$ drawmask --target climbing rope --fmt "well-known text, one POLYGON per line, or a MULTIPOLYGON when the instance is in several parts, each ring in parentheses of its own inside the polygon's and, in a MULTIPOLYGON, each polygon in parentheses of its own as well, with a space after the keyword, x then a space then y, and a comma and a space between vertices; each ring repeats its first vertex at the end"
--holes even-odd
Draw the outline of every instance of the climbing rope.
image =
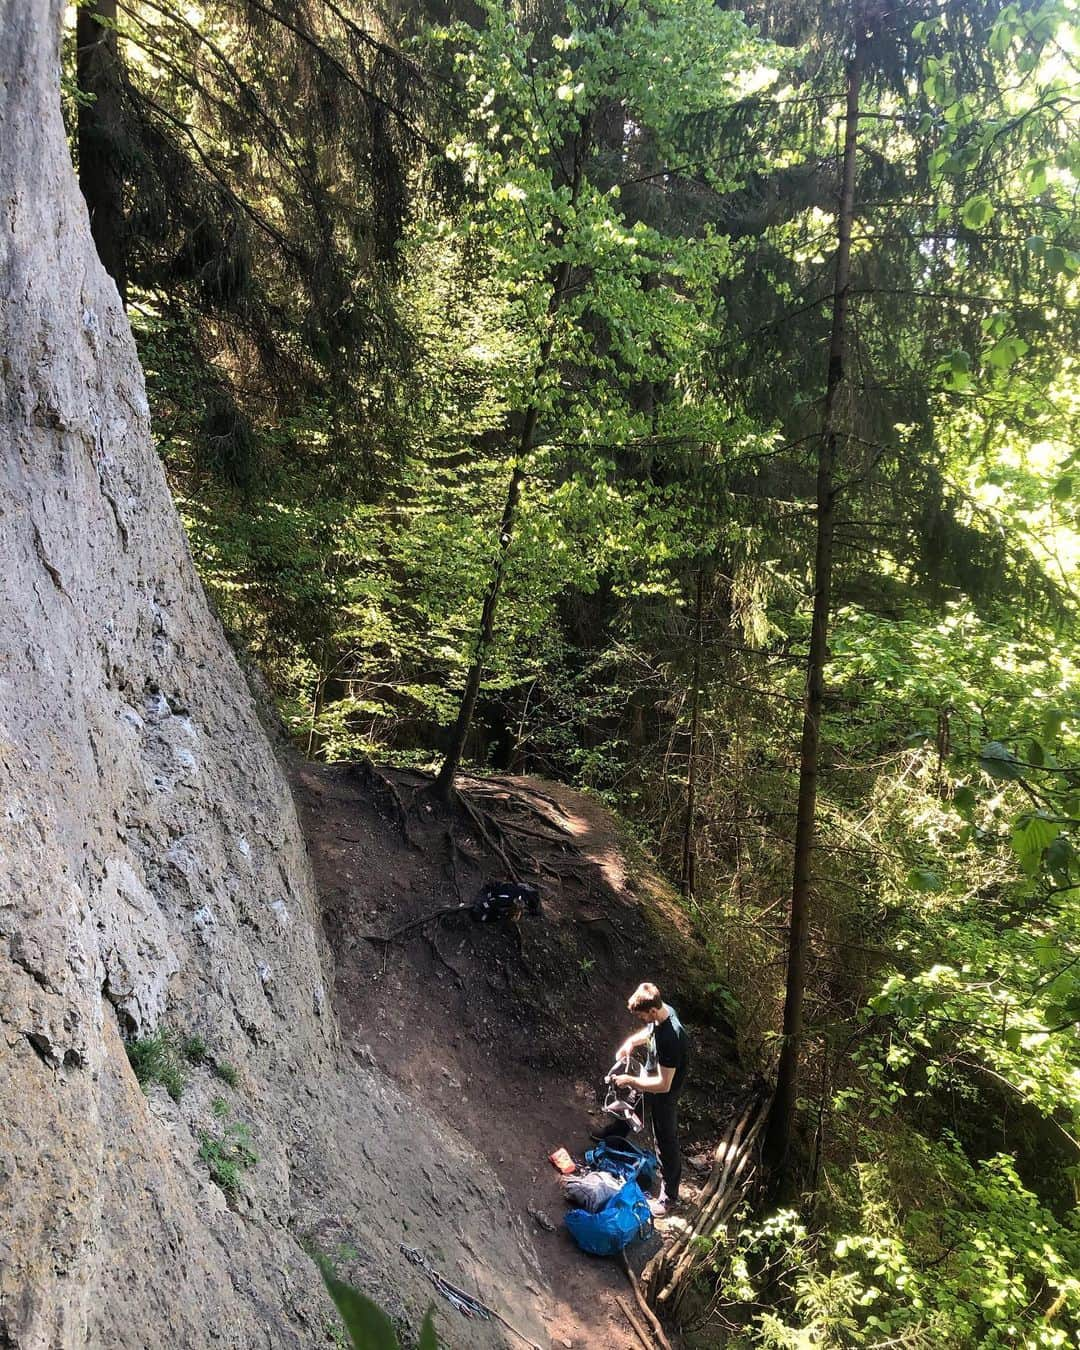
POLYGON ((404 1244, 399 1244, 400 1251, 408 1260, 426 1274, 440 1294, 466 1317, 477 1317, 483 1320, 490 1320, 493 1312, 479 1300, 445 1280, 420 1251, 404 1244))
POLYGON ((478 1299, 445 1280, 420 1251, 401 1243, 399 1249, 406 1259, 425 1273, 441 1295, 466 1317, 487 1320, 495 1319, 533 1350, 543 1350, 496 1310, 490 1308, 478 1299))

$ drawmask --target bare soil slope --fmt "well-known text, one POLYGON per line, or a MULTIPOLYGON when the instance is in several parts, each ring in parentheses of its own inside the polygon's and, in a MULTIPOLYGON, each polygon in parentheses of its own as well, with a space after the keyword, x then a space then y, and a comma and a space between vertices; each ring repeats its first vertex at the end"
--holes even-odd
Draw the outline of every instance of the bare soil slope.
POLYGON ((550 1295, 536 1291, 553 1345, 627 1347, 637 1344, 614 1298, 629 1293, 618 1265, 579 1254, 561 1225, 564 1206, 548 1152, 563 1144, 577 1157, 589 1146, 588 1131, 601 1121, 597 1091, 614 1046, 629 1029, 625 997, 642 978, 655 979, 692 1029, 697 1053, 682 1118, 689 1156, 715 1139, 715 1100, 734 1071, 732 1045, 708 995, 710 963, 693 939, 669 889, 646 864, 631 867, 611 814, 583 794, 547 781, 505 777, 464 780, 464 808, 449 814, 424 800, 418 774, 374 774, 365 767, 304 765, 295 771, 294 787, 322 898, 326 932, 336 960, 335 1001, 344 1036, 359 1060, 372 1060, 468 1139, 493 1168, 516 1211, 531 1228, 550 1295), (466 913, 448 915, 385 943, 371 942, 445 906, 471 900, 485 879, 508 880, 508 868, 540 878, 544 915, 520 923, 520 945, 512 928, 473 923, 466 913), (551 1233, 534 1216, 538 1211, 557 1226, 551 1233))

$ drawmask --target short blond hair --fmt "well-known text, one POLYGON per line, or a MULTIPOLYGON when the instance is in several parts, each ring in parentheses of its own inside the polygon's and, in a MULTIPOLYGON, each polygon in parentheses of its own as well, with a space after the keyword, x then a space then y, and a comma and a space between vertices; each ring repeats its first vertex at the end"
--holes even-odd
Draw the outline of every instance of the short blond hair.
POLYGON ((632 1012, 645 1012, 658 1010, 663 1006, 663 1002, 660 991, 656 985, 650 982, 642 982, 628 999, 628 1009, 632 1012))

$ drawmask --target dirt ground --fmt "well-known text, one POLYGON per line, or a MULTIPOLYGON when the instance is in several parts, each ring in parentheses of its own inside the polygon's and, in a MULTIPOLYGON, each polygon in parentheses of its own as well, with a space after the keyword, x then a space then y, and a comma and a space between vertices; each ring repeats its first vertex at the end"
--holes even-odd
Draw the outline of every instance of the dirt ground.
MULTIPOLYGON (((695 1159, 704 1164, 714 1141, 717 1106, 737 1071, 724 1025, 711 1021, 707 962, 662 883, 643 866, 631 875, 610 815, 586 796, 556 784, 521 778, 466 779, 463 786, 468 807, 449 814, 419 796, 420 776, 403 773, 376 776, 361 768, 305 764, 295 770, 294 787, 323 903, 325 931, 336 961, 336 1004, 344 1035, 354 1054, 375 1063, 454 1126, 488 1159, 534 1239, 550 1294, 544 1311, 553 1346, 641 1349, 615 1298, 630 1293, 619 1263, 583 1256, 561 1224, 565 1207, 548 1154, 561 1144, 579 1159, 590 1144, 588 1131, 604 1121, 598 1091, 616 1045, 632 1028, 625 1012, 625 998, 641 979, 654 979, 691 1029, 696 1053, 681 1115, 687 1183, 695 1182, 695 1159), (472 923, 467 912, 447 915, 385 944, 368 941, 443 907, 471 901, 485 880, 508 880, 508 865, 542 888, 543 916, 521 921, 519 945, 513 927, 472 923), (522 872, 524 847, 533 876, 522 872)), ((662 1237, 630 1248, 631 1263, 640 1268, 662 1237)))

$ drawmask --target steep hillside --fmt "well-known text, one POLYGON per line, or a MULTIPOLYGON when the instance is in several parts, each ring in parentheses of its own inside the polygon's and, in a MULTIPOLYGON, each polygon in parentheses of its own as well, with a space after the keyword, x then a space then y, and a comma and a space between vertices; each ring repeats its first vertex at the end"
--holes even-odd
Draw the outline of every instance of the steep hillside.
MULTIPOLYGON (((404 1091, 421 1098, 472 1141, 505 1189, 513 1208, 530 1226, 550 1295, 543 1308, 554 1343, 622 1350, 639 1345, 615 1299, 628 1293, 618 1264, 584 1258, 560 1225, 564 1206, 548 1153, 560 1144, 579 1157, 590 1144, 587 1134, 605 1120, 597 1092, 615 1046, 631 1028, 625 1009, 627 994, 643 979, 656 979, 694 1031, 694 1066, 681 1113, 691 1190, 695 1156, 710 1157, 734 1065, 734 1050, 710 993, 710 960, 692 936, 673 895, 643 857, 632 864, 613 816, 594 800, 563 785, 521 777, 464 778, 460 787, 464 809, 446 814, 425 799, 421 777, 405 772, 375 774, 362 766, 307 764, 294 773, 302 821, 309 838, 336 967, 335 1000, 347 1044, 364 1060, 387 1070, 404 1091), (541 887, 542 913, 513 926, 474 923, 466 912, 440 912, 472 900, 485 880, 505 879, 507 863, 528 868, 541 887)), ((655 1248, 655 1240, 631 1250, 639 1266, 655 1248)))
MULTIPOLYGON (((414 1320, 432 1296, 429 1283, 401 1255, 399 1242, 439 1250, 439 1262, 541 1339, 534 1255, 497 1182, 465 1141, 374 1070, 344 1060, 328 989, 310 869, 290 798, 242 677, 206 604, 151 445, 142 379, 115 289, 98 264, 68 157, 59 110, 57 48, 61 4, 3 0, 0 61, 3 450, 0 485, 0 1215, 0 1345, 22 1347, 295 1346, 325 1343, 329 1308, 301 1240, 352 1249, 357 1277, 405 1320, 414 1320), (159 1086, 140 1091, 123 1045, 166 1026, 207 1046, 177 1102, 159 1086), (250 1153, 233 1151, 239 1183, 220 1188, 209 1171, 250 1130, 250 1153), (425 1183, 410 1186, 415 1158, 425 1158, 425 1183)), ((501 1345, 503 1330, 474 1324, 455 1331, 454 1345, 501 1345)))

